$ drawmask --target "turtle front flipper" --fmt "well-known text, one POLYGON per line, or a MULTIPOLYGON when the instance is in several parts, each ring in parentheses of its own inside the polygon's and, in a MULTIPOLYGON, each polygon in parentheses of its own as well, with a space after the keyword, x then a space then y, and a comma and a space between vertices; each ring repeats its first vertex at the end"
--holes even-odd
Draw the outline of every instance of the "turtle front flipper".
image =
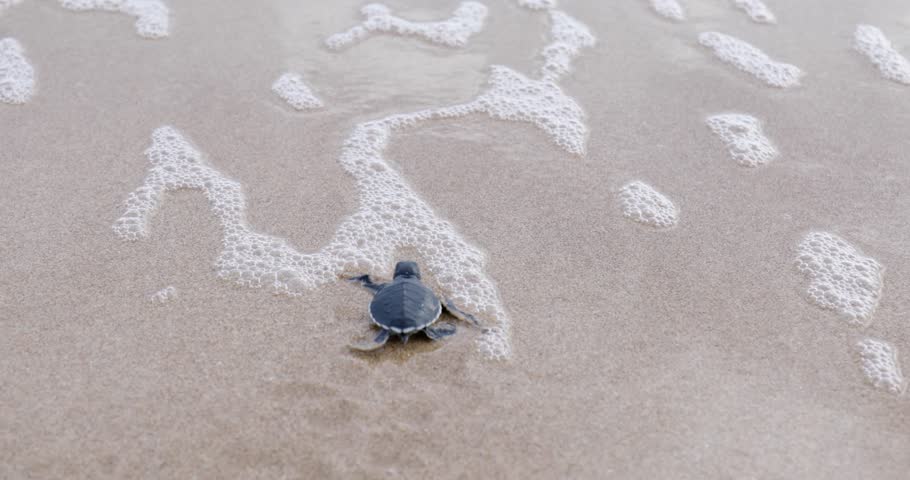
POLYGON ((373 351, 378 349, 385 345, 388 340, 390 335, 388 330, 382 329, 372 341, 364 341, 349 345, 351 349, 364 352, 373 351))
POLYGON ((433 340, 440 340, 445 337, 452 335, 456 333, 456 326, 449 322, 441 322, 431 326, 427 327, 423 330, 427 336, 433 340))
POLYGON ((374 294, 381 290, 384 284, 380 284, 374 283, 369 275, 363 275, 347 279, 351 282, 359 283, 365 288, 373 292, 374 294))
POLYGON ((447 311, 453 316, 463 321, 467 321, 475 326, 480 326, 480 322, 472 315, 460 309, 449 299, 445 299, 444 304, 447 311))

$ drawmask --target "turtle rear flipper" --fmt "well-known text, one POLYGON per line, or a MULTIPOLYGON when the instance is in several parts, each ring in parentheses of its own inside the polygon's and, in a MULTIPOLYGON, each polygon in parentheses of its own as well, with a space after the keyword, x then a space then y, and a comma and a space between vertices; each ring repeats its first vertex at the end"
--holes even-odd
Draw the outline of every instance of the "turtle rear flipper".
POLYGON ((385 345, 388 340, 390 335, 388 330, 382 329, 373 340, 360 342, 349 345, 350 348, 354 350, 365 352, 373 351, 378 349, 385 345))
POLYGON ((453 316, 463 321, 469 322, 475 326, 480 326, 480 322, 472 315, 460 309, 449 299, 445 299, 444 304, 447 311, 453 316))
POLYGON ((452 335, 456 332, 456 327, 454 324, 447 322, 442 322, 433 326, 427 327, 423 330, 427 336, 433 340, 440 340, 445 337, 452 335))

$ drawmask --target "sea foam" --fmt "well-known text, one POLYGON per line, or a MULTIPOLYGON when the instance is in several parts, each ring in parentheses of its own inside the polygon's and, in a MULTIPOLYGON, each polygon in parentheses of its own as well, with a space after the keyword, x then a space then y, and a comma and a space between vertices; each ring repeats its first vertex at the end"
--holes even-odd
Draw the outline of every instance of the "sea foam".
POLYGON ((646 225, 658 228, 670 228, 678 223, 679 213, 675 204, 668 198, 646 183, 639 181, 633 181, 622 187, 619 193, 620 206, 624 217, 646 225))
POLYGON ((360 10, 365 19, 362 23, 344 32, 333 35, 326 39, 325 44, 332 49, 341 49, 363 40, 373 32, 389 32, 407 36, 411 35, 421 37, 428 41, 452 47, 460 47, 466 45, 470 37, 481 30, 488 12, 487 7, 479 2, 462 2, 449 19, 435 22, 414 22, 394 16, 386 5, 375 3, 366 5, 360 10))
POLYGON ((854 36, 854 48, 866 56, 875 65, 879 68, 881 75, 887 79, 904 84, 910 84, 910 63, 906 58, 893 48, 891 43, 880 29, 870 25, 857 25, 854 36))
POLYGON ((164 304, 168 303, 177 296, 177 289, 173 286, 168 286, 149 296, 149 300, 155 303, 160 304, 164 304))
POLYGON ((34 93, 35 87, 35 75, 34 70, 25 55, 24 50, 17 40, 10 38, 0 39, 0 101, 10 104, 22 104, 28 101, 34 93))
MULTIPOLYGON (((459 115, 470 113, 485 113, 494 118, 532 123, 549 134, 556 144, 568 151, 578 155, 584 155, 588 130, 583 109, 569 96, 562 91, 557 83, 560 78, 572 70, 572 61, 579 55, 582 48, 593 46, 597 40, 585 25, 562 11, 549 10, 551 42, 543 48, 541 55, 545 59, 540 74, 541 80, 531 79, 507 67, 499 65, 492 66, 486 89, 475 99, 466 104, 438 109, 437 113, 444 111, 451 113, 457 110, 459 115)), ((548 8, 555 7, 555 2, 542 2, 548 8)))
POLYGON ((874 387, 885 390, 893 394, 900 395, 906 390, 907 385, 900 369, 897 348, 882 340, 865 339, 857 343, 857 347, 861 360, 863 372, 874 387))
POLYGON ((732 0, 737 7, 745 11, 748 16, 754 21, 758 23, 765 23, 769 24, 776 23, 776 18, 773 13, 762 0, 732 0))
POLYGON ((557 7, 557 3, 556 0, 518 0, 518 5, 526 8, 535 10, 552 9, 557 7))
POLYGON ((272 85, 272 91, 293 108, 300 111, 310 109, 319 108, 323 106, 323 102, 313 94, 312 90, 304 83, 301 75, 292 72, 288 72, 280 76, 272 85))
POLYGON ((579 21, 559 10, 550 10, 552 41, 543 49, 542 54, 545 60, 542 72, 542 80, 556 81, 562 76, 570 72, 572 60, 579 55, 581 48, 595 46, 596 39, 587 27, 579 21))
POLYGON ((716 32, 704 32, 699 35, 699 41, 702 45, 712 49, 715 55, 723 61, 732 65, 741 70, 751 74, 771 86, 782 88, 787 88, 799 85, 799 80, 803 73, 798 67, 790 64, 774 61, 759 49, 743 41, 731 36, 716 32))
POLYGON ((866 256, 839 236, 825 232, 812 232, 807 235, 798 246, 798 257, 795 265, 810 281, 807 293, 809 301, 824 309, 836 311, 851 324, 865 325, 870 322, 881 296, 884 268, 875 260, 866 256))
POLYGON ((651 5, 655 12, 664 17, 672 20, 681 21, 686 19, 684 10, 681 4, 676 0, 650 0, 651 5))
POLYGON ((148 219, 156 211, 164 192, 180 189, 197 189, 204 193, 223 229, 222 251, 216 262, 218 276, 252 287, 268 286, 279 292, 294 295, 338 279, 343 274, 368 273, 385 277, 398 249, 409 247, 415 249, 424 266, 451 300, 465 310, 479 315, 490 323, 479 340, 481 351, 489 357, 502 358, 510 355, 510 326, 493 284, 483 271, 485 259, 481 251, 467 243, 450 223, 438 217, 382 157, 392 131, 447 112, 424 111, 415 114, 397 115, 357 126, 346 142, 340 160, 343 167, 355 178, 360 200, 358 211, 343 221, 328 245, 313 253, 300 253, 284 239, 257 232, 247 223, 246 200, 240 184, 217 171, 180 132, 172 127, 161 127, 152 134, 152 145, 145 151, 151 165, 143 185, 128 196, 125 214, 114 223, 113 230, 122 239, 133 240, 148 236, 148 219))
POLYGON ((137 18, 135 25, 137 33, 141 36, 148 38, 159 38, 169 36, 169 9, 162 0, 60 0, 60 4, 65 8, 76 11, 82 11, 99 10, 123 13, 137 18))
POLYGON ((488 83, 490 87, 474 101, 461 107, 471 111, 484 112, 494 118, 505 120, 529 122, 548 133, 555 143, 569 152, 579 155, 584 155, 587 135, 584 112, 572 98, 563 93, 557 84, 551 81, 532 80, 506 66, 493 65, 488 83))
POLYGON ((729 113, 710 116, 706 119, 706 123, 710 128, 727 146, 730 156, 739 164, 746 167, 755 167, 765 164, 773 159, 779 154, 772 142, 763 134, 761 122, 754 117, 744 114, 729 113))

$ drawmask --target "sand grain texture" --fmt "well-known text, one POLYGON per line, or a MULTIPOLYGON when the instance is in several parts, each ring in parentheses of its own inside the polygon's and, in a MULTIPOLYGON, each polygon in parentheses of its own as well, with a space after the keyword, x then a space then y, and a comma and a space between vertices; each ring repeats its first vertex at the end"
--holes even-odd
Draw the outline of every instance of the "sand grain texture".
MULTIPOLYGON (((781 25, 760 28, 731 7, 701 14, 695 1, 689 23, 661 22, 640 2, 561 1, 559 6, 605 40, 582 52, 559 86, 587 112, 587 156, 569 155, 536 126, 476 115, 424 125, 396 136, 385 153, 420 196, 488 256, 488 270, 513 321, 514 358, 492 363, 476 354, 477 330, 460 324, 459 334, 439 345, 418 339, 371 357, 352 355, 345 345, 368 330, 367 292, 339 282, 291 299, 218 279, 212 266, 221 248, 220 228, 200 192, 169 192, 144 241, 123 243, 110 230, 125 197, 144 179, 149 132, 167 123, 188 134, 226 175, 244 184, 250 223, 309 252, 327 243, 342 220, 357 209, 354 183, 336 161, 354 124, 395 113, 468 101, 480 92, 494 63, 532 76, 543 62, 533 54, 546 44, 546 13, 523 9, 513 2, 490 2, 487 24, 462 50, 445 49, 409 38, 376 37, 340 54, 321 47, 322 39, 357 22, 361 1, 236 3, 172 1, 170 37, 153 41, 138 37, 128 15, 74 14, 51 4, 27 1, 3 13, 4 35, 18 38, 40 76, 40 87, 29 103, 0 109, 0 478, 451 478, 704 479, 709 478, 902 479, 910 468, 910 398, 876 390, 863 378, 854 345, 868 335, 910 352, 910 262, 908 101, 901 86, 870 76, 870 67, 845 45, 858 21, 883 25, 907 9, 898 2, 774 2, 781 25), (793 266, 794 244, 815 229, 837 233, 887 267, 887 281, 871 327, 859 331, 804 300, 805 280, 793 266), (697 32, 718 30, 740 35, 812 73, 798 90, 772 90, 717 64, 696 42, 697 32), (738 168, 702 120, 717 111, 745 111, 763 120, 784 157, 752 171, 738 168), (615 191, 633 178, 645 178, 684 206, 684 221, 669 231, 643 228, 618 216, 615 191), (278 102, 266 87, 282 71, 302 71, 328 107, 300 116, 278 102), (180 294, 164 305, 149 301, 149 295, 171 284, 180 294)), ((395 12, 420 21, 444 18, 456 4, 387 2, 395 12)), ((910 35, 890 28, 894 45, 910 45, 910 35)))

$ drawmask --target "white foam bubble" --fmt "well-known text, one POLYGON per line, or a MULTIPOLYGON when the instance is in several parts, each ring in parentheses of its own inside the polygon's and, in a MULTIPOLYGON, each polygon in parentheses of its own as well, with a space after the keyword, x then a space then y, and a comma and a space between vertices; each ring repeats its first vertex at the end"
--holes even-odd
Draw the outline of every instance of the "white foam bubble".
POLYGON ((0 101, 10 104, 22 104, 28 101, 34 93, 35 87, 35 75, 34 70, 25 55, 24 50, 17 40, 10 38, 0 39, 0 101))
POLYGON ((748 16, 754 21, 758 23, 776 23, 776 18, 773 13, 762 0, 732 0, 737 7, 745 11, 748 16))
POLYGON ((877 388, 885 390, 893 394, 899 395, 905 392, 907 385, 901 373, 897 348, 884 341, 868 338, 857 343, 863 370, 869 381, 877 388))
POLYGON ((431 42, 452 47, 460 47, 466 45, 470 37, 482 29, 487 13, 487 6, 477 2, 470 1, 461 3, 450 18, 435 22, 414 22, 394 16, 388 7, 382 4, 375 3, 364 6, 361 11, 365 19, 362 23, 344 32, 333 35, 326 39, 325 44, 332 49, 341 49, 363 40, 373 32, 393 33, 408 36, 417 36, 431 42))
POLYGON ((730 64, 743 71, 751 74, 771 86, 782 88, 797 86, 803 73, 797 66, 776 61, 757 48, 743 41, 731 36, 716 32, 706 32, 699 35, 699 41, 702 45, 712 49, 715 55, 723 61, 730 64))
POLYGON ((161 0, 60 0, 60 4, 65 8, 76 11, 82 11, 99 10, 123 13, 137 18, 135 25, 137 33, 141 36, 148 38, 161 38, 169 35, 169 7, 161 0))
POLYGON ((518 0, 518 5, 526 8, 536 10, 551 9, 556 8, 557 4, 556 0, 518 0))
POLYGON ((239 183, 226 177, 210 165, 180 132, 172 127, 161 127, 152 134, 152 146, 145 152, 151 164, 145 183, 128 196, 125 214, 114 223, 114 232, 123 239, 134 240, 148 235, 148 220, 156 209, 164 192, 179 189, 197 189, 203 191, 223 229, 223 250, 215 263, 219 276, 252 287, 270 286, 279 292, 293 295, 336 280, 344 273, 368 273, 387 278, 397 249, 410 247, 416 250, 426 271, 431 275, 449 298, 466 311, 477 314, 490 323, 479 339, 479 348, 488 357, 503 358, 510 356, 510 324, 491 279, 484 272, 485 257, 481 251, 467 243, 450 223, 438 217, 381 155, 393 130, 410 126, 437 115, 446 115, 457 111, 424 111, 413 114, 398 115, 359 125, 345 143, 340 162, 356 180, 360 202, 358 211, 343 221, 328 245, 313 253, 300 253, 283 239, 256 232, 246 221, 246 201, 239 183))
POLYGON ((676 0, 650 0, 651 5, 655 12, 664 17, 672 20, 679 21, 685 20, 686 16, 682 5, 676 0))
POLYGON ((545 61, 542 71, 542 80, 556 81, 562 76, 570 72, 572 60, 579 55, 581 48, 595 46, 596 39, 587 27, 577 20, 561 11, 551 9, 550 13, 552 41, 541 51, 545 61))
POLYGON ((761 122, 754 117, 744 114, 729 113, 710 116, 705 120, 708 126, 727 146, 730 156, 740 165, 747 167, 755 167, 766 164, 778 155, 778 151, 772 143, 763 132, 761 122))
POLYGON ((836 311, 850 323, 863 325, 870 322, 881 295, 884 268, 875 260, 866 256, 839 236, 825 232, 811 232, 799 243, 796 264, 799 271, 809 278, 810 282, 807 293, 809 301, 824 309, 836 311))
POLYGON ((168 303, 177 296, 177 289, 173 286, 168 286, 149 296, 149 300, 155 303, 160 304, 164 304, 168 303))
POLYGON ((880 29, 870 25, 857 25, 854 36, 854 48, 865 55, 872 63, 878 67, 883 77, 890 80, 904 84, 910 84, 910 63, 906 58, 893 48, 891 43, 880 29))
POLYGON ((557 145, 574 154, 584 155, 587 132, 584 111, 572 98, 564 94, 554 82, 532 80, 505 66, 492 66, 489 82, 490 88, 469 106, 477 111, 482 111, 494 118, 513 121, 531 122, 548 133, 557 145))
POLYGON ((288 72, 280 76, 272 85, 272 91, 295 109, 300 111, 310 109, 319 108, 323 106, 323 102, 313 94, 312 90, 304 83, 301 75, 292 72, 288 72))
POLYGON ((658 228, 670 228, 678 223, 679 213, 675 204, 668 198, 649 185, 641 181, 633 181, 622 187, 619 193, 619 197, 622 214, 627 218, 643 224, 658 228))

